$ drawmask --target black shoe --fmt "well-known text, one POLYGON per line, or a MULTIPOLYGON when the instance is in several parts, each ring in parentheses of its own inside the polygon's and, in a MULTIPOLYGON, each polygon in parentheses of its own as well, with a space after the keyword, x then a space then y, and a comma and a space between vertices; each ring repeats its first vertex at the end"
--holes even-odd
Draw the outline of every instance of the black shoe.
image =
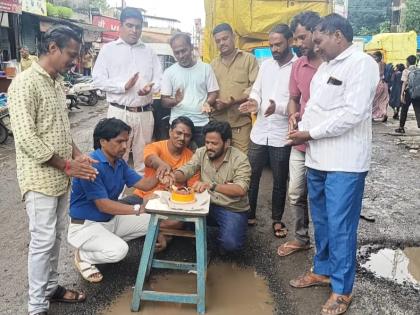
POLYGON ((405 133, 405 129, 402 127, 397 128, 399 129, 395 129, 395 132, 398 133, 404 134, 405 133))
POLYGON ((393 119, 398 120, 399 119, 399 115, 396 111, 393 116, 393 119))

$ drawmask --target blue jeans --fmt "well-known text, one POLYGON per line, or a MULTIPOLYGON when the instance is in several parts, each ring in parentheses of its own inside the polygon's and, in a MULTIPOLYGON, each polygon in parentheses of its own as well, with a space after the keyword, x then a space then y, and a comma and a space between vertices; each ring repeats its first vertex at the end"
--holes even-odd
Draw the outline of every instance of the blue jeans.
POLYGON ((367 172, 360 173, 346 172, 330 172, 320 171, 308 168, 307 176, 309 201, 314 230, 316 249, 316 253, 314 257, 314 273, 329 276, 331 280, 332 292, 339 294, 350 294, 352 291, 356 270, 357 230, 361 210, 365 181, 367 172))
POLYGON ((207 218, 207 224, 211 226, 217 226, 219 229, 217 240, 218 244, 221 249, 229 252, 241 250, 244 245, 246 238, 247 228, 247 221, 248 217, 247 212, 234 212, 227 209, 223 207, 211 204, 208 217, 207 218))

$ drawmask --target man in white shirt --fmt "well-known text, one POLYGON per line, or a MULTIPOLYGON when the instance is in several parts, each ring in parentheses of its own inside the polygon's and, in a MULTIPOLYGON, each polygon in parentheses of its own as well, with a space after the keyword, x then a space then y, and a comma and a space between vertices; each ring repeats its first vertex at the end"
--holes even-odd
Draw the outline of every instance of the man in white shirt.
POLYGON ((257 204, 259 184, 263 168, 269 163, 273 176, 272 207, 273 232, 275 237, 284 237, 288 234, 282 218, 284 212, 291 146, 286 146, 287 142, 288 124, 287 106, 289 99, 289 81, 293 63, 297 58, 292 54, 291 47, 294 35, 286 24, 279 24, 273 28, 269 34, 269 42, 273 57, 263 62, 251 91, 249 100, 239 106, 239 111, 244 112, 258 112, 257 118, 250 135, 251 140, 248 153, 252 171, 249 193, 250 210, 249 217, 249 224, 254 224, 257 204))
POLYGON ((311 83, 310 98, 298 130, 290 131, 289 136, 291 146, 309 142, 306 154, 306 160, 308 184, 308 194, 315 235, 316 253, 314 258, 313 271, 289 282, 294 287, 301 288, 310 286, 331 284, 332 294, 322 309, 322 314, 341 314, 346 311, 351 301, 356 268, 357 232, 365 181, 371 157, 372 126, 371 128, 372 104, 379 78, 379 70, 375 60, 352 45, 353 33, 351 25, 346 19, 335 13, 323 18, 313 33, 315 48, 325 62, 320 66, 311 83))
POLYGON ((95 87, 107 92, 107 100, 110 105, 107 114, 108 118, 114 117, 123 120, 132 128, 124 159, 128 160, 130 151, 132 151, 135 170, 142 175, 144 170, 143 152, 145 145, 151 142, 154 124, 152 109, 152 94, 159 91, 160 83, 162 74, 161 65, 157 55, 140 40, 142 30, 143 16, 137 8, 126 7, 121 11, 120 39, 104 45, 99 54, 92 72, 95 87))
POLYGON ((193 53, 193 46, 191 42, 191 37, 186 33, 177 33, 171 37, 170 44, 175 57, 178 62, 166 69, 163 76, 161 93, 162 97, 162 106, 171 108, 170 124, 175 119, 181 116, 189 117, 193 121, 195 128, 194 134, 192 139, 198 147, 204 146, 204 141, 203 128, 209 121, 208 113, 212 110, 212 106, 215 104, 219 89, 216 77, 211 66, 196 59, 193 53))

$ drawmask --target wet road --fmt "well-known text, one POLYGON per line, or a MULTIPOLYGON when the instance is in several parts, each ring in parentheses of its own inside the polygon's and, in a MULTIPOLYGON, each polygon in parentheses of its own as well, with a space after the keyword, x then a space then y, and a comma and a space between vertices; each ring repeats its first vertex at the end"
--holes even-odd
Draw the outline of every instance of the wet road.
MULTIPOLYGON (((359 237, 360 246, 370 244, 375 251, 383 247, 400 248, 420 246, 420 151, 418 147, 420 143, 420 131, 414 127, 413 114, 409 116, 408 128, 410 132, 405 136, 394 136, 391 131, 398 126, 393 120, 385 124, 374 124, 373 164, 368 177, 363 212, 376 217, 376 223, 360 222, 359 237)), ((214 262, 234 262, 251 268, 267 280, 275 305, 275 314, 318 314, 321 306, 328 297, 329 290, 325 288, 294 290, 288 284, 289 280, 310 268, 313 250, 300 253, 284 258, 276 257, 275 250, 284 240, 277 239, 272 235, 269 209, 270 203, 271 178, 269 172, 265 171, 261 184, 258 215, 258 226, 250 229, 246 249, 241 255, 234 257, 214 257, 214 262)), ((0 314, 26 314, 27 290, 26 266, 28 239, 27 217, 22 205, 16 179, 15 159, 12 137, 5 144, 0 146, 0 265, 2 274, 0 284, 0 314)), ((88 300, 82 305, 68 305, 56 304, 51 307, 50 314, 95 314, 103 312, 119 295, 134 284, 142 241, 130 243, 130 251, 125 260, 117 264, 100 267, 105 280, 99 285, 88 284, 80 278, 73 265, 73 251, 64 240, 62 247, 59 270, 61 284, 70 287, 80 288, 87 292, 88 300)), ((364 269, 359 268, 354 293, 354 301, 347 314, 420 314, 420 293, 406 285, 398 285, 390 281, 376 278, 364 269)), ((107 109, 103 103, 93 107, 82 107, 81 111, 70 113, 74 140, 83 151, 89 151, 92 145, 92 130, 97 121, 105 115, 107 109)), ((176 257, 183 258, 192 256, 191 242, 175 239, 163 257, 176 257)), ((284 217, 286 224, 289 228, 289 240, 293 233, 293 216, 287 208, 284 217)), ((365 253, 360 256, 360 262, 365 262, 367 257, 365 253)))

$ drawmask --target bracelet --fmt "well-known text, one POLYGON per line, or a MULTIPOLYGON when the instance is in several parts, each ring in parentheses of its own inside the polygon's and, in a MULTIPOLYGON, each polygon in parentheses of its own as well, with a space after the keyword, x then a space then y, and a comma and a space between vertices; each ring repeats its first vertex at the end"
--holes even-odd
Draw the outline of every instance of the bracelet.
POLYGON ((68 174, 71 169, 71 164, 70 160, 66 160, 65 163, 65 164, 64 172, 67 176, 68 174))

